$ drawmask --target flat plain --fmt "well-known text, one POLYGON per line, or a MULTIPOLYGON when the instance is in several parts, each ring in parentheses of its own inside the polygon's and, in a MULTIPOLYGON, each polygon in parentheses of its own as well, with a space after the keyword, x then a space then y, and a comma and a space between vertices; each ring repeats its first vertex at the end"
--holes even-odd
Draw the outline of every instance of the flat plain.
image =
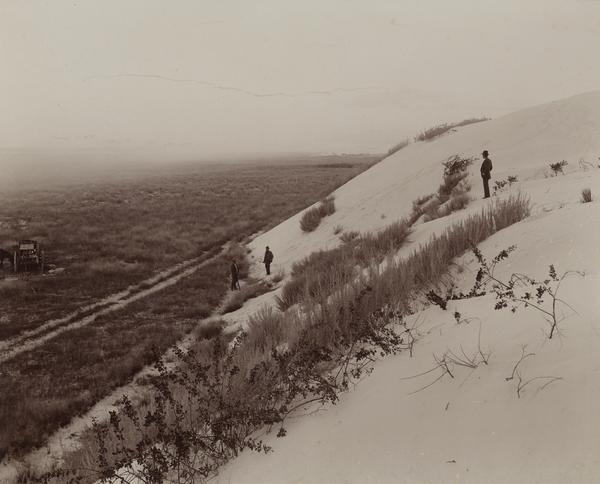
POLYGON ((377 161, 378 157, 353 155, 295 159, 284 162, 215 165, 185 164, 121 179, 57 184, 23 190, 10 190, 0 195, 0 247, 11 248, 20 238, 41 240, 50 274, 13 274, 6 263, 0 272, 0 297, 3 309, 0 325, 0 351, 33 343, 31 348, 0 360, 0 456, 17 456, 43 443, 50 434, 128 380, 218 307, 228 289, 227 276, 230 256, 244 257, 239 244, 251 235, 270 228, 318 200, 377 161), (134 297, 169 279, 162 289, 146 297, 134 297), (94 318, 81 324, 90 313, 94 318), (101 312, 113 303, 115 308, 101 312))

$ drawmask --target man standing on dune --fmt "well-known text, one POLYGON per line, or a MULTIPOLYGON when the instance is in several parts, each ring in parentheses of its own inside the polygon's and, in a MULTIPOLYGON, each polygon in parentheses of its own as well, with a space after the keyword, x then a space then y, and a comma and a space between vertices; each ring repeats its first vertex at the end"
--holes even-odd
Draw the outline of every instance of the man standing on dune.
POLYGON ((488 152, 489 151, 485 150, 481 153, 484 159, 480 169, 481 174, 483 182, 484 190, 484 199, 490 197, 489 186, 489 181, 491 177, 492 163, 488 156, 488 152))
POLYGON ((265 264, 266 272, 267 275, 270 275, 270 266, 273 260, 273 254, 270 250, 268 246, 266 248, 264 257, 263 262, 265 264))
POLYGON ((231 290, 240 290, 239 277, 239 269, 237 263, 235 259, 232 259, 231 268, 230 266, 231 274, 231 290))

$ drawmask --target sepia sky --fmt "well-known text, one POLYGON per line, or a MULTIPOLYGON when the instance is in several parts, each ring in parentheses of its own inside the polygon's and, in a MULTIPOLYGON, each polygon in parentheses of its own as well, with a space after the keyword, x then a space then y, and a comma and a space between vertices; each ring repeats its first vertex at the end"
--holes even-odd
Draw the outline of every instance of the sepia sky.
POLYGON ((69 0, 0 0, 0 151, 9 152, 122 153, 141 157, 196 158, 242 153, 309 152, 383 152, 399 140, 433 124, 484 115, 493 117, 523 107, 600 88, 600 0, 308 0, 298 1, 276 0, 69 0))

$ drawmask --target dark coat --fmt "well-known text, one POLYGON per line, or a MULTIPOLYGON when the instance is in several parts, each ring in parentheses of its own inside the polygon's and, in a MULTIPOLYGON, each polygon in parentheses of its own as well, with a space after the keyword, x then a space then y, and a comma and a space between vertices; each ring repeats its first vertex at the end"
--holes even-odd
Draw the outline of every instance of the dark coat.
POLYGON ((239 269, 236 263, 234 262, 232 262, 231 267, 231 275, 232 279, 237 280, 239 277, 239 269))
POLYGON ((270 250, 266 250, 264 257, 263 263, 267 264, 271 264, 271 261, 272 263, 274 257, 273 254, 270 250))
POLYGON ((485 158, 481 166, 480 170, 482 178, 489 180, 491 178, 492 164, 491 160, 489 158, 485 158))

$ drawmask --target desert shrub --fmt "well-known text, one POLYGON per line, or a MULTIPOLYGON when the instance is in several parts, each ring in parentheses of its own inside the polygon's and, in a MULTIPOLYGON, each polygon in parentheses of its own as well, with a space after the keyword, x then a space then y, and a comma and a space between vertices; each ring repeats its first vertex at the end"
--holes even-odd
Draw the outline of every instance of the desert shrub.
POLYGON ((300 221, 300 226, 303 232, 310 232, 315 230, 319 226, 321 219, 335 212, 335 205, 333 197, 328 197, 321 201, 319 205, 308 210, 304 213, 300 221))
POLYGON ((458 185, 465 180, 468 174, 467 172, 460 172, 449 175, 445 175, 442 184, 438 187, 437 197, 440 203, 441 204, 445 203, 450 197, 453 192, 458 185))
POLYGON ((444 168, 442 182, 438 188, 437 192, 419 198, 413 201, 411 214, 409 216, 407 221, 410 227, 422 216, 424 221, 427 222, 448 215, 454 211, 464 208, 469 201, 469 197, 465 195, 471 188, 470 184, 467 180, 468 174, 467 169, 473 162, 473 158, 463 158, 458 155, 450 156, 443 164, 444 168))
POLYGON ((581 193, 581 202, 584 203, 588 203, 592 201, 592 198, 591 189, 587 188, 585 189, 583 189, 581 193))
POLYGON ((496 194, 501 191, 506 187, 510 187, 512 184, 517 182, 519 177, 515 176, 509 176, 505 179, 501 180, 496 180, 494 183, 493 193, 496 194))
POLYGON ((552 170, 554 174, 554 176, 557 176, 559 172, 560 173, 564 175, 564 173, 563 168, 569 164, 566 160, 562 160, 562 161, 554 163, 550 163, 549 165, 552 170))
POLYGON ((443 176, 446 177, 465 172, 468 168, 473 163, 474 159, 472 158, 463 158, 458 155, 453 155, 441 164, 445 167, 444 168, 443 176))
POLYGON ((336 225, 333 230, 334 235, 339 235, 343 230, 343 226, 341 225, 336 225))
POLYGON ((561 275, 557 274, 554 264, 549 266, 548 277, 543 280, 537 280, 523 273, 513 273, 505 282, 494 275, 494 269, 499 262, 509 257, 510 253, 517 248, 513 245, 501 251, 489 263, 477 247, 473 247, 473 252, 480 266, 478 273, 478 279, 482 275, 492 282, 492 290, 496 296, 495 310, 509 309, 514 313, 522 307, 534 309, 542 314, 549 326, 548 338, 551 339, 558 330, 558 324, 567 317, 557 312, 559 303, 572 309, 568 303, 558 297, 561 285, 565 278, 575 274, 584 277, 584 273, 577 271, 567 271, 561 275))

